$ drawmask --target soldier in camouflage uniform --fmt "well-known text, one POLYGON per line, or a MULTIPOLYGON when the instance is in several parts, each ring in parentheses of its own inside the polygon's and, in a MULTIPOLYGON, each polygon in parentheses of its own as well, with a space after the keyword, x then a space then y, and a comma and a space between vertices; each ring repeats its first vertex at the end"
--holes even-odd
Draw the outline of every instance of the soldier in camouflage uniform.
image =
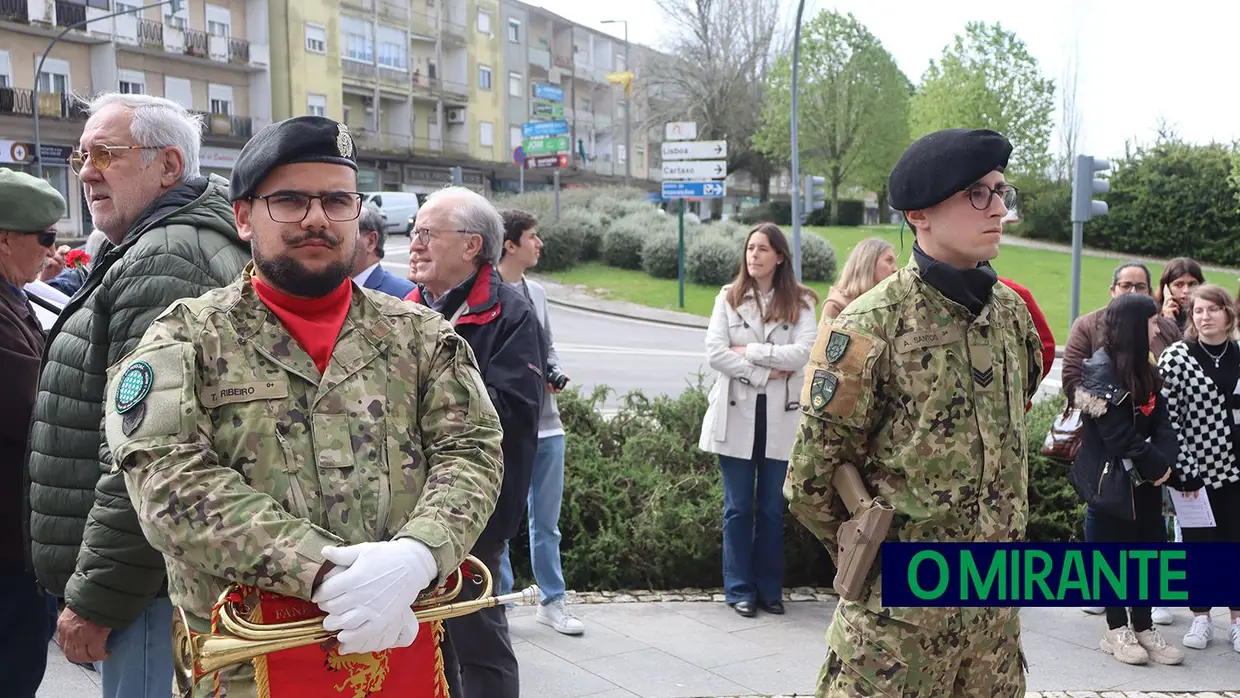
MULTIPOLYGON (((268 126, 246 144, 232 176, 232 196, 241 236, 252 239, 254 260, 240 281, 196 299, 180 300, 155 321, 137 349, 113 368, 106 397, 106 433, 147 537, 165 556, 172 602, 184 610, 194 631, 208 632, 214 603, 234 583, 317 604, 326 614, 325 627, 339 631, 340 655, 358 655, 411 645, 419 629, 409 604, 458 568, 492 513, 502 476, 500 425, 469 348, 439 314, 357 286, 348 278, 357 246, 359 202, 352 140, 344 126, 322 117, 300 117, 268 126)), ((246 698, 256 695, 255 669, 244 663, 220 672, 222 696, 246 698)), ((210 695, 211 681, 203 681, 198 695, 210 695)))
MULTIPOLYGON (((1026 306, 1016 294, 1001 283, 987 262, 998 255, 1000 221, 1014 202, 1015 190, 1004 183, 1003 173, 1012 147, 1004 136, 990 131, 949 130, 931 134, 909 147, 890 175, 891 203, 917 231, 912 262, 849 305, 835 320, 824 320, 811 355, 801 402, 803 414, 784 490, 792 512, 836 557, 839 525, 850 517, 831 479, 841 464, 854 465, 871 495, 885 499, 896 510, 888 540, 919 542, 1012 542, 1024 539, 1027 515, 1026 401, 1034 394, 1041 377, 1041 344, 1026 306)), ((870 583, 857 601, 840 601, 828 633, 829 654, 819 676, 817 697, 897 696, 1005 698, 1025 695, 1017 610, 1009 608, 891 608, 882 604, 880 558, 871 571, 870 583)))

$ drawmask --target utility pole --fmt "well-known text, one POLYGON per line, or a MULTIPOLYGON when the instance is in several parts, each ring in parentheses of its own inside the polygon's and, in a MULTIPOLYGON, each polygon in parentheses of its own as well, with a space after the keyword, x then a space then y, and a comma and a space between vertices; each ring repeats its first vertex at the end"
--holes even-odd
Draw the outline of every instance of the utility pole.
POLYGON ((793 53, 791 73, 791 160, 793 189, 792 194, 793 253, 794 259, 794 270, 798 281, 802 279, 801 272, 801 215, 799 158, 798 147, 798 87, 799 41, 805 0, 799 0, 795 23, 793 53))
POLYGON ((32 94, 33 109, 34 151, 33 155, 34 175, 42 177, 42 146, 39 121, 40 105, 39 95, 40 89, 39 84, 44 64, 53 47, 70 31, 83 28, 90 23, 123 15, 139 13, 144 10, 170 4, 171 14, 175 15, 182 8, 184 0, 165 0, 140 7, 135 7, 101 16, 84 20, 65 27, 47 46, 36 66, 32 94))

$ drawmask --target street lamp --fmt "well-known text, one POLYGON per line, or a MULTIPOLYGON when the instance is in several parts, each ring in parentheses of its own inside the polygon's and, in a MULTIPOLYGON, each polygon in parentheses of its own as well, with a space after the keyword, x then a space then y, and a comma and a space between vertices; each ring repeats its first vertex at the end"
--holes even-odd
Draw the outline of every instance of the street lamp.
POLYGON ((135 7, 84 20, 65 27, 47 46, 35 68, 34 85, 32 92, 34 139, 34 171, 36 176, 42 177, 41 146, 41 140, 39 118, 39 84, 43 66, 53 47, 70 31, 83 28, 89 23, 122 15, 135 13, 169 4, 173 15, 179 12, 185 0, 165 0, 140 7, 135 7))
POLYGON ((791 109, 791 160, 793 189, 792 194, 793 253, 794 257, 793 267, 797 281, 802 280, 801 225, 801 210, 798 142, 798 83, 799 43, 802 17, 805 1, 800 0, 796 14, 791 75, 790 105, 791 109))
MULTIPOLYGON (((629 187, 631 180, 632 160, 633 156, 631 138, 631 82, 626 89, 625 119, 626 141, 626 159, 625 184, 629 187)), ((625 59, 625 72, 631 72, 632 68, 630 64, 628 32, 627 27, 627 20, 603 20, 602 24, 620 23, 624 25, 625 59)))

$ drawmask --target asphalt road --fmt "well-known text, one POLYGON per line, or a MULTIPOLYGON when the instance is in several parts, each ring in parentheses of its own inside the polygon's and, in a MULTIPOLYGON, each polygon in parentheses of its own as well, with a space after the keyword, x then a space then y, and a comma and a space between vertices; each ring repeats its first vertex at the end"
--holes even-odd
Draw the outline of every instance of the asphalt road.
MULTIPOLYGON (((695 382, 699 372, 704 374, 707 386, 713 381, 713 375, 705 359, 705 331, 594 313, 552 304, 551 312, 555 345, 563 367, 572 382, 587 392, 597 385, 605 385, 613 391, 603 406, 605 412, 616 409, 619 397, 632 390, 641 390, 647 397, 665 393, 676 395, 695 382)), ((407 244, 404 237, 388 244, 385 265, 390 273, 407 274, 407 244)), ((1039 397, 1056 394, 1060 388, 1060 361, 1057 360, 1039 393, 1039 397)))

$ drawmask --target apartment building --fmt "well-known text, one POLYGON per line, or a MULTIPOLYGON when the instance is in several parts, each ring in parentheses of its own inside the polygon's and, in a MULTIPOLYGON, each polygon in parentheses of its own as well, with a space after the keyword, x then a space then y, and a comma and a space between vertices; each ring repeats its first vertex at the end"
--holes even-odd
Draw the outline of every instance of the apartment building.
POLYGON ((38 79, 38 107, 44 175, 69 201, 68 215, 57 228, 70 238, 90 233, 91 223, 79 183, 68 167, 68 156, 80 137, 85 118, 81 100, 106 91, 150 94, 169 98, 204 116, 203 170, 227 177, 244 142, 258 129, 271 122, 271 79, 267 46, 268 0, 189 0, 177 15, 167 14, 167 5, 108 19, 99 19, 109 13, 142 7, 141 0, 128 4, 111 0, 0 0, 0 166, 29 171, 34 151, 35 67, 49 43, 62 28, 89 21, 83 29, 70 31, 50 52, 38 79))

